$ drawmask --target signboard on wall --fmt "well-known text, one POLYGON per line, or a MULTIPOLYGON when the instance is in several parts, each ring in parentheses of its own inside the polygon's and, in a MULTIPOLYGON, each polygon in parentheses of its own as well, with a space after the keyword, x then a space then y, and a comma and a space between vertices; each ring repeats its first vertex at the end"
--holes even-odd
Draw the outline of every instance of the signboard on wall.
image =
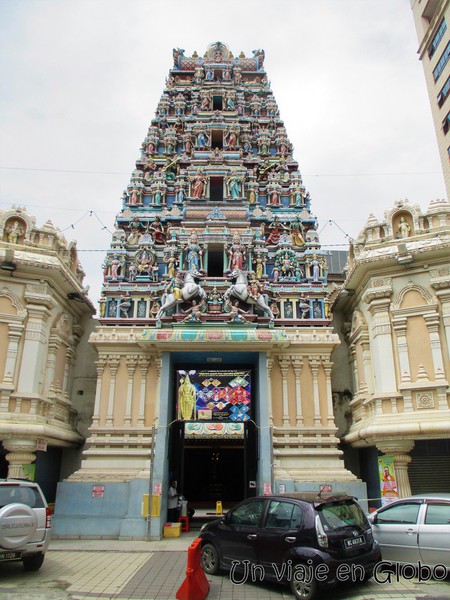
POLYGON ((176 416, 178 420, 243 422, 248 421, 251 417, 251 370, 225 369, 209 369, 207 370, 177 370, 176 395, 176 416))

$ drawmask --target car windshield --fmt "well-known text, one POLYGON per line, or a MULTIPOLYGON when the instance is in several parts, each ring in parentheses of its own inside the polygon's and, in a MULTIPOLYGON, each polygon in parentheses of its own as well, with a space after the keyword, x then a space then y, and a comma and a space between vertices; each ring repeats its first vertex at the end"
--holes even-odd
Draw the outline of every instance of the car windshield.
POLYGON ((18 503, 25 504, 31 508, 43 508, 44 506, 41 496, 36 488, 31 486, 24 486, 8 484, 4 486, 0 486, 0 508, 13 503, 18 503))
POLYGON ((365 516, 359 505, 350 500, 345 500, 345 501, 327 504, 318 507, 319 512, 323 527, 325 531, 331 531, 350 526, 368 527, 367 521, 365 516))

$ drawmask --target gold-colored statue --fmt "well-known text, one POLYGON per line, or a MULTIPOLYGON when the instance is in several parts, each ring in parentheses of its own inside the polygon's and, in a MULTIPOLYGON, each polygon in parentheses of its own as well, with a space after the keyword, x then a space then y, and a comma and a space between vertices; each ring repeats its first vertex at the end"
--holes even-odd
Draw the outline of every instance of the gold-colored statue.
POLYGON ((178 412, 177 416, 178 420, 185 420, 196 419, 196 390, 194 386, 190 381, 189 375, 187 373, 183 380, 182 380, 178 389, 178 412))

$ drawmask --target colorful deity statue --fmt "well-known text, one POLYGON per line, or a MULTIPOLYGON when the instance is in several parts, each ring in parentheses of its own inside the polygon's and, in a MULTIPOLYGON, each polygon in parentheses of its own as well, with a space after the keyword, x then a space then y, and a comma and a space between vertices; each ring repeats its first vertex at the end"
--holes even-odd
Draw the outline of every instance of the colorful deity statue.
POLYGON ((232 172, 226 181, 228 189, 229 197, 232 199, 240 198, 241 194, 242 178, 240 177, 235 168, 232 172))
POLYGON ((226 249, 229 255, 229 269, 232 270, 237 269, 242 270, 244 266, 246 258, 245 256, 246 250, 245 245, 241 244, 241 240, 240 236, 238 232, 236 232, 233 237, 233 241, 231 246, 226 249))
POLYGON ((202 247, 198 244, 198 237, 196 232, 192 230, 189 240, 188 244, 184 247, 186 259, 186 269, 199 271, 202 269, 202 257, 203 251, 202 247))
POLYGON ((191 182, 191 197, 198 199, 203 198, 206 190, 206 184, 207 180, 201 169, 199 168, 196 173, 195 176, 190 178, 191 182))

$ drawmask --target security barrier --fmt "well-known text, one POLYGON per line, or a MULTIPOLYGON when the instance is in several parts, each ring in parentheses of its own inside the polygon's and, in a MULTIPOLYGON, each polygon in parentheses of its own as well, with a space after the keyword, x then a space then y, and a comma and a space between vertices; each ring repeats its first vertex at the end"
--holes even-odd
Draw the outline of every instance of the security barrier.
POLYGON ((186 572, 186 577, 182 584, 178 590, 176 596, 177 600, 205 600, 209 592, 210 586, 205 574, 201 567, 201 538, 196 538, 191 544, 188 549, 187 567, 186 572))

